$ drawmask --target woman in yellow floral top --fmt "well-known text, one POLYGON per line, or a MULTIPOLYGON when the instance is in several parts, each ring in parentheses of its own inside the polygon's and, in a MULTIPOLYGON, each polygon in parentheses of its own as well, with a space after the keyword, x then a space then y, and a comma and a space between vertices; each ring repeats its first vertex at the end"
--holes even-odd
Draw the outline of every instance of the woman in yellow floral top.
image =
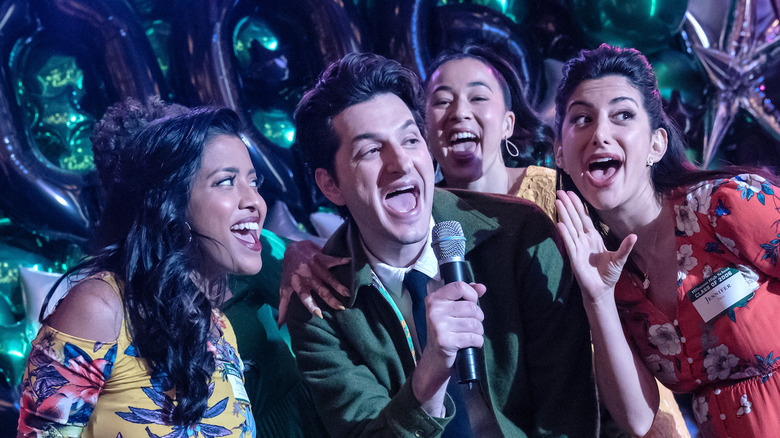
POLYGON ((443 177, 442 186, 482 192, 515 195, 535 203, 554 221, 555 215, 555 193, 556 173, 553 169, 532 165, 525 167, 506 166, 509 161, 527 164, 539 161, 552 151, 553 131, 532 111, 522 94, 520 81, 514 68, 501 57, 481 46, 467 46, 460 50, 446 51, 431 63, 426 87, 427 143, 443 177))
POLYGON ((24 379, 18 436, 153 437, 255 437, 255 425, 243 383, 243 365, 237 353, 234 333, 226 317, 217 308, 227 297, 227 273, 256 274, 262 266, 258 237, 266 214, 266 205, 257 190, 259 180, 240 135, 239 117, 229 109, 202 108, 151 123, 119 157, 119 177, 112 190, 98 228, 92 255, 76 268, 80 279, 46 320, 33 344, 24 379))

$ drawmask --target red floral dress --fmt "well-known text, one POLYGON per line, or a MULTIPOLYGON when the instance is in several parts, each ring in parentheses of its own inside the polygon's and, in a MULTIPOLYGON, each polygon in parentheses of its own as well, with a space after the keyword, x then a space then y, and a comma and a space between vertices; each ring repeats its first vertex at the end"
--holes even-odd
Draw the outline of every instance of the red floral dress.
POLYGON ((703 182, 686 190, 680 190, 668 200, 675 216, 678 269, 677 317, 670 320, 648 300, 641 281, 624 272, 616 288, 616 300, 625 332, 647 366, 660 382, 677 392, 692 392, 694 414, 703 435, 709 437, 741 437, 780 436, 780 377, 778 373, 780 349, 780 330, 777 325, 780 311, 780 268, 777 263, 780 246, 780 190, 756 175, 741 175, 734 178, 703 182))

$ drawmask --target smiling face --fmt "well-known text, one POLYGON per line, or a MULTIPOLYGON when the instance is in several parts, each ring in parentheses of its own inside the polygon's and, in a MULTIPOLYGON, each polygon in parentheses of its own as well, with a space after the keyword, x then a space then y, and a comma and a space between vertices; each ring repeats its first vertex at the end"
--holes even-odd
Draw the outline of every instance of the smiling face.
POLYGON ((576 89, 567 103, 561 129, 561 140, 556 149, 556 162, 572 179, 584 197, 599 211, 619 210, 626 208, 630 211, 641 211, 655 196, 647 163, 649 157, 658 163, 666 149, 666 133, 664 129, 652 130, 640 92, 623 76, 611 75, 596 79, 583 81, 576 89))
POLYGON ((201 165, 192 183, 187 217, 193 232, 193 237, 205 251, 215 269, 220 273, 234 273, 248 275, 256 274, 262 266, 261 252, 262 248, 258 239, 266 214, 266 204, 258 192, 258 178, 245 145, 239 138, 231 135, 219 135, 214 137, 205 145, 201 159, 201 165))
POLYGON ((432 75, 428 85, 426 102, 428 118, 429 147, 433 156, 440 166, 448 185, 463 187, 467 184, 489 176, 491 171, 498 170, 504 166, 500 148, 504 138, 511 136, 514 124, 514 114, 507 108, 504 95, 494 70, 479 60, 472 58, 462 58, 443 63, 432 75))
POLYGON ((336 204, 346 206, 357 225, 364 243, 378 259, 393 266, 406 266, 416 259, 426 241, 429 230, 432 204, 434 171, 431 158, 426 145, 409 109, 403 101, 394 94, 380 94, 370 100, 351 106, 332 118, 333 129, 340 142, 335 158, 335 175, 331 175, 323 168, 315 170, 315 180, 327 198, 336 204))

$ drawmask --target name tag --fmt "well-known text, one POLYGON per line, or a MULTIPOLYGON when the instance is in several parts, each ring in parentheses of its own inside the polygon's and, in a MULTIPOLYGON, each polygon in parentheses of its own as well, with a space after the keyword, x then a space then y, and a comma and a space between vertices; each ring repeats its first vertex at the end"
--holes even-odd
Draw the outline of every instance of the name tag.
POLYGON ((719 270, 701 283, 690 290, 686 294, 704 321, 708 323, 724 315, 730 310, 743 305, 754 296, 754 292, 758 287, 757 283, 749 284, 737 268, 727 267, 719 270))
POLYGON ((232 389, 234 397, 237 401, 249 404, 250 403, 249 398, 244 385, 242 376, 239 370, 231 363, 225 363, 225 372, 232 389))

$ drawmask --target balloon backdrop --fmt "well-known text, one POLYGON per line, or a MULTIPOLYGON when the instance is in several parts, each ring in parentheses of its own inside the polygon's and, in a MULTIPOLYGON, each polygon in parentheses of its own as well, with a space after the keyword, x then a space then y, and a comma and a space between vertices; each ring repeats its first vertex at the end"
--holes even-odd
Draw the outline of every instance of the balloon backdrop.
POLYGON ((737 0, 725 19, 712 19, 717 15, 707 1, 694 2, 696 8, 688 14, 685 27, 687 41, 706 71, 711 83, 706 121, 702 163, 706 166, 713 160, 718 149, 740 110, 745 110, 767 131, 780 141, 780 113, 774 104, 780 97, 780 35, 776 5, 774 11, 768 1, 754 0, 737 0), (711 21, 725 23, 719 27, 711 21))
MULTIPOLYGON (((254 163, 266 181, 261 191, 273 207, 266 224, 279 235, 298 240, 331 231, 341 220, 327 213, 329 206, 305 171, 295 144, 292 114, 299 99, 329 62, 353 51, 371 51, 391 57, 425 77, 425 68, 441 49, 471 43, 487 44, 511 60, 519 72, 528 100, 549 124, 562 63, 583 48, 592 48, 603 42, 644 50, 654 67, 668 114, 682 127, 691 147, 689 155, 709 167, 728 159, 737 164, 780 166, 780 115, 775 105, 780 96, 780 0, 550 0, 546 2, 482 0, 290 0, 283 2, 267 0, 0 0, 0 249, 0 388, 0 415, 13 408, 24 361, 36 326, 35 311, 50 279, 44 272, 60 273, 77 258, 98 217, 98 193, 89 137, 93 126, 110 104, 131 96, 140 100, 154 94, 183 105, 217 104, 235 109, 251 129, 248 141, 254 163)), ((273 255, 281 259, 281 247, 273 255)))
POLYGON ((602 42, 625 47, 634 47, 648 54, 660 48, 665 43, 672 39, 680 30, 686 10, 687 2, 679 0, 625 0, 618 2, 611 0, 573 0, 573 14, 581 25, 591 44, 596 45, 602 42))
POLYGON ((251 123, 250 153, 258 170, 265 178, 262 194, 270 201, 283 200, 300 221, 318 203, 317 196, 291 146, 294 135, 292 111, 311 80, 331 61, 359 48, 357 36, 346 12, 335 2, 311 2, 296 0, 282 3, 278 2, 188 0, 181 3, 181 12, 174 17, 172 28, 173 39, 172 74, 178 98, 188 105, 212 104, 226 106, 235 110, 251 123))

